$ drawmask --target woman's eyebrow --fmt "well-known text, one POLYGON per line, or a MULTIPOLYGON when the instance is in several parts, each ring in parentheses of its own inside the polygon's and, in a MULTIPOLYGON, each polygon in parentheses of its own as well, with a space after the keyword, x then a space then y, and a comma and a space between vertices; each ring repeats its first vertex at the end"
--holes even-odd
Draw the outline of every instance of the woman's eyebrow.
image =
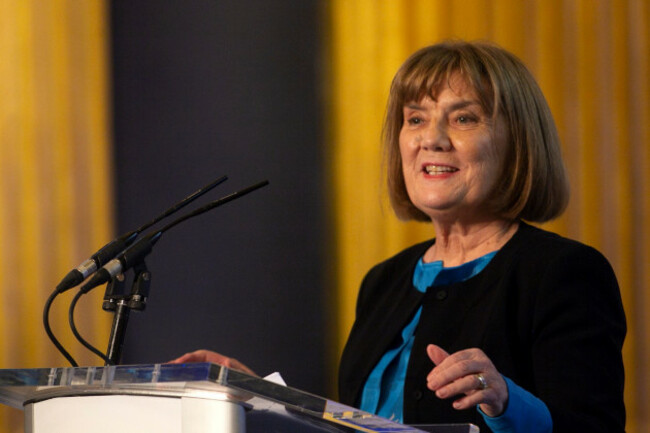
MULTIPOLYGON (((451 111, 464 108, 469 106, 476 105, 480 106, 479 102, 475 100, 461 100, 457 101, 446 107, 445 106, 446 111, 451 111)), ((425 110, 424 107, 415 102, 405 103, 404 108, 408 109, 419 110, 425 110)))
POLYGON ((418 104, 413 102, 414 103, 408 103, 404 105, 404 108, 416 110, 425 110, 423 109, 425 108, 418 104))
POLYGON ((475 100, 462 100, 454 103, 450 105, 447 109, 451 111, 468 107, 469 106, 476 105, 480 106, 479 102, 475 100))

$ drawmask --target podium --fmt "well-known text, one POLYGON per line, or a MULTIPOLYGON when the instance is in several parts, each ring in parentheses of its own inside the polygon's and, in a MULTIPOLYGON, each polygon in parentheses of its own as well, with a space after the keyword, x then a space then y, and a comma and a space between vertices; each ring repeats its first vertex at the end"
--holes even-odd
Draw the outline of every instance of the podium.
POLYGON ((472 424, 452 425, 408 426, 396 423, 312 394, 210 363, 166 364, 94 367, 19 369, 0 370, 0 403, 25 411, 25 433, 109 433, 141 433, 145 432, 168 433, 200 433, 315 432, 478 433, 478 428, 472 424))

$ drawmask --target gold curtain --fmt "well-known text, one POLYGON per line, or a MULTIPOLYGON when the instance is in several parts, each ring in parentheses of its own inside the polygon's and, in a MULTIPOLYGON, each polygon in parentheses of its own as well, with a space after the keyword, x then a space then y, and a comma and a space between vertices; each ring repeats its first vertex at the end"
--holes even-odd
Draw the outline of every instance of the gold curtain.
POLYGON ((596 247, 608 257, 617 273, 625 305, 629 329, 624 352, 629 433, 650 431, 650 378, 646 373, 650 360, 648 337, 650 322, 642 313, 650 307, 650 174, 650 1, 640 0, 332 0, 327 7, 329 26, 327 50, 333 73, 328 85, 332 192, 335 208, 337 284, 336 330, 332 357, 337 360, 353 320, 356 295, 362 276, 374 264, 409 245, 434 235, 427 224, 397 222, 386 202, 380 165, 380 132, 390 81, 400 64, 417 48, 448 38, 492 40, 519 56, 534 72, 548 100, 560 130, 572 187, 572 199, 565 215, 545 227, 596 247))
MULTIPOLYGON (((63 276, 111 238, 112 226, 109 131, 107 7, 104 1, 28 0, 0 0, 0 368, 26 368, 68 365, 49 341, 42 327, 41 312, 46 299, 63 276)), ((78 308, 77 322, 81 334, 104 350, 110 327, 109 317, 99 309, 102 293, 96 293, 81 301, 78 308)), ((51 317, 54 333, 82 365, 101 365, 101 360, 92 357, 76 343, 67 328, 67 309, 72 293, 66 293, 55 302, 51 317)), ((0 432, 22 431, 22 412, 1 408, 0 413, 0 432)))

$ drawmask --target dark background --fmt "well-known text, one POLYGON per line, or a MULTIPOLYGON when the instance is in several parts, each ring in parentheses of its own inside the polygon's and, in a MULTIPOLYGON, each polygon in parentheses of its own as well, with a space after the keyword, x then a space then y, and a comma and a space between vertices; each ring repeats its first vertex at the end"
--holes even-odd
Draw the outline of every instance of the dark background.
POLYGON ((332 304, 327 281, 331 274, 326 258, 327 238, 319 80, 322 26, 316 1, 215 0, 111 2, 112 30, 117 227, 119 233, 136 228, 187 195, 225 173, 230 179, 201 200, 201 204, 267 178, 271 185, 168 231, 146 261, 153 277, 147 311, 131 315, 124 353, 123 363, 163 362, 195 349, 210 348, 241 360, 261 375, 280 370, 288 384, 323 396, 334 377, 326 377, 327 306, 332 304))

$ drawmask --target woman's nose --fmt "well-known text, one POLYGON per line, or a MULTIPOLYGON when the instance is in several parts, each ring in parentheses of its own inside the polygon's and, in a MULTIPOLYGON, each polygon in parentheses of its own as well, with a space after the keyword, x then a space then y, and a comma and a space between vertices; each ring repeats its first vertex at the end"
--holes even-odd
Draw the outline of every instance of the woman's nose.
POLYGON ((436 151, 448 151, 451 147, 451 142, 445 129, 439 125, 435 124, 431 124, 426 130, 422 131, 421 144, 424 149, 436 151))

